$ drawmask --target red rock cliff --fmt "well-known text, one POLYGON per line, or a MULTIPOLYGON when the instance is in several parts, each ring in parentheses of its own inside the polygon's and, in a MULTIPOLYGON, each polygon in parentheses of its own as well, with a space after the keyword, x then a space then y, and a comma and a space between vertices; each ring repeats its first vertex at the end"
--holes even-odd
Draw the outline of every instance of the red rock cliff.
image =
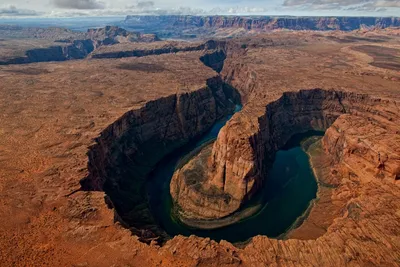
MULTIPOLYGON (((223 205, 208 202, 203 199, 210 199, 209 192, 202 197, 201 190, 195 187, 186 188, 181 182, 185 180, 184 169, 171 183, 171 189, 175 183, 180 183, 180 193, 175 193, 177 204, 184 209, 187 214, 193 213, 200 214, 199 209, 208 210, 212 207, 215 211, 210 218, 219 218, 224 217, 237 210, 242 203, 254 194, 267 176, 267 170, 274 158, 275 152, 281 148, 293 134, 313 130, 328 130, 324 140, 325 148, 331 153, 335 154, 338 161, 347 159, 346 155, 365 155, 364 161, 357 161, 353 157, 349 165, 357 170, 369 168, 370 174, 378 173, 383 177, 394 177, 396 168, 400 166, 399 152, 386 145, 369 145, 378 141, 372 138, 378 138, 382 144, 388 144, 398 141, 399 123, 400 119, 396 113, 396 103, 373 98, 362 94, 315 89, 311 90, 284 93, 282 97, 264 106, 255 107, 250 105, 233 117, 221 131, 213 146, 206 171, 207 179, 203 182, 203 189, 212 186, 219 190, 219 195, 227 194, 230 198, 230 202, 223 205), (361 138, 351 137, 352 133, 362 130, 365 134, 361 138), (373 137, 369 135, 372 130, 376 133, 382 133, 373 137)), ((210 219, 209 212, 205 212, 205 219, 210 219)))

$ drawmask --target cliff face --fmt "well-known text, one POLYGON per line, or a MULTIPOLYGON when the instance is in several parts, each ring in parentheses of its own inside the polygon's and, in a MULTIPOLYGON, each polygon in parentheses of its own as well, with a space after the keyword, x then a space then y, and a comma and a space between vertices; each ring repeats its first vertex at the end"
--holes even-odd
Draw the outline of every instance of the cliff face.
POLYGON ((53 27, 39 28, 41 27, 23 27, 15 25, 0 25, 0 38, 31 38, 40 39, 55 40, 73 38, 77 38, 82 39, 85 33, 79 32, 75 32, 65 28, 53 27))
POLYGON ((203 63, 217 71, 219 71, 222 69, 223 63, 226 57, 226 42, 210 40, 206 42, 200 43, 188 44, 184 46, 177 46, 172 43, 171 44, 167 44, 161 47, 140 49, 136 48, 129 49, 125 48, 117 49, 117 51, 104 51, 106 52, 98 51, 90 56, 93 58, 100 59, 103 58, 113 58, 136 57, 142 57, 152 55, 156 55, 174 53, 182 52, 201 51, 207 51, 205 55, 200 58, 203 63))
POLYGON ((38 62, 63 61, 74 59, 83 59, 89 54, 99 45, 97 41, 89 40, 76 40, 72 41, 72 43, 67 45, 53 46, 47 48, 43 48, 33 49, 26 51, 25 56, 11 59, 6 61, 0 61, 0 65, 17 64, 22 64, 38 62))
POLYGON ((77 59, 92 58, 97 59, 112 58, 141 57, 182 52, 204 51, 204 55, 200 59, 204 64, 218 72, 222 70, 227 50, 225 41, 218 41, 210 40, 205 42, 189 43, 183 45, 172 42, 156 42, 164 45, 153 45, 156 47, 150 47, 142 42, 152 42, 158 40, 143 34, 138 40, 132 38, 130 32, 121 32, 117 31, 112 33, 106 32, 91 32, 87 34, 92 39, 78 40, 58 40, 66 44, 57 46, 53 46, 45 48, 39 48, 26 51, 25 56, 10 59, 4 61, 0 61, 0 65, 17 64, 21 64, 37 62, 62 61, 77 59), (136 41, 143 43, 140 45, 136 46, 136 41))
POLYGON ((398 116, 388 113, 384 114, 380 113, 371 114, 372 116, 367 117, 359 113, 353 114, 346 114, 339 117, 331 127, 327 130, 322 142, 324 148, 333 158, 336 165, 342 164, 345 165, 349 174, 359 179, 363 182, 371 182, 377 179, 382 180, 394 181, 399 179, 400 161, 397 145, 400 141, 399 128, 396 124, 399 120, 398 116))
POLYGON ((195 224, 204 219, 211 220, 227 216, 239 208, 241 204, 239 200, 223 190, 210 185, 206 179, 208 175, 206 165, 212 149, 212 145, 205 148, 184 166, 175 172, 171 180, 170 189, 171 196, 174 201, 176 214, 183 223, 195 227, 200 227, 195 224))
POLYGON ((161 40, 154 34, 145 34, 138 32, 132 32, 122 28, 115 26, 107 26, 103 28, 94 29, 90 29, 85 33, 84 37, 87 39, 95 40, 99 42, 100 44, 105 45, 110 45, 118 43, 131 42, 152 42, 161 40))
MULTIPOLYGON (((201 214, 200 209, 207 210, 211 207, 218 212, 213 213, 213 218, 220 218, 228 215, 238 209, 237 203, 242 203, 254 194, 267 176, 267 170, 273 161, 275 152, 284 146, 293 134, 304 132, 310 130, 328 130, 324 139, 324 144, 329 153, 335 154, 338 162, 344 160, 348 154, 354 154, 361 153, 365 157, 362 164, 353 157, 349 165, 356 169, 368 169, 371 174, 379 171, 381 178, 396 176, 396 169, 400 164, 398 157, 398 151, 394 151, 388 145, 398 139, 399 126, 395 123, 399 121, 395 103, 372 98, 366 95, 317 89, 305 91, 284 93, 282 97, 268 104, 264 110, 258 118, 247 118, 246 109, 240 114, 235 115, 220 132, 208 160, 208 164, 203 171, 207 176, 201 187, 191 187, 181 181, 189 181, 193 167, 189 164, 181 169, 172 181, 171 188, 177 183, 181 192, 176 200, 178 205, 185 210, 186 214, 194 213, 201 214), (218 195, 233 199, 230 209, 225 206, 230 206, 228 201, 224 207, 211 201, 210 192, 202 194, 209 187, 218 189, 218 195), (371 130, 378 134, 373 138, 379 138, 379 142, 387 145, 375 146, 368 145, 377 141, 367 135, 371 130), (358 138, 347 136, 359 132, 361 125, 366 135, 358 138), (200 201, 200 199, 209 199, 210 201, 200 201)), ((204 216, 204 220, 210 217, 204 216)))
POLYGON ((218 49, 213 52, 209 53, 207 53, 199 59, 204 63, 204 64, 219 73, 222 71, 226 57, 226 51, 223 49, 218 49))
MULTIPOLYGON (((325 149, 336 158, 328 167, 327 173, 335 176, 335 187, 328 188, 327 197, 332 204, 318 201, 302 227, 308 227, 302 238, 292 237, 282 240, 259 236, 255 237, 245 245, 236 247, 228 242, 216 242, 207 238, 176 236, 161 247, 143 244, 127 230, 113 223, 114 209, 108 209, 104 201, 105 194, 109 204, 128 211, 123 219, 137 217, 133 225, 142 241, 152 239, 151 215, 147 227, 143 223, 146 215, 144 202, 140 202, 144 189, 135 186, 133 176, 110 176, 110 189, 115 179, 118 191, 77 191, 80 179, 87 175, 88 150, 94 149, 95 138, 101 133, 104 147, 115 148, 104 156, 100 153, 92 156, 92 167, 104 168, 106 173, 113 174, 111 162, 121 151, 116 149, 120 143, 122 151, 128 151, 129 142, 115 132, 128 129, 140 116, 125 117, 125 122, 113 123, 129 110, 144 110, 145 103, 164 97, 156 102, 151 102, 153 111, 163 102, 169 115, 173 106, 165 103, 166 99, 173 102, 176 93, 205 87, 205 80, 216 74, 199 62, 200 53, 187 53, 115 60, 90 60, 1 67, 0 98, 1 117, 0 188, 1 193, 0 232, 2 266, 36 265, 63 266, 160 266, 354 266, 395 266, 399 264, 400 230, 400 181, 393 183, 394 176, 392 167, 400 150, 399 130, 392 125, 399 125, 399 101, 398 80, 389 80, 395 75, 387 70, 372 69, 362 58, 351 56, 340 49, 352 44, 333 43, 328 46, 321 37, 320 44, 293 46, 287 49, 280 47, 253 49, 249 43, 243 58, 227 58, 223 73, 232 73, 232 84, 252 99, 228 126, 235 133, 226 133, 230 138, 226 146, 234 148, 237 142, 245 153, 262 138, 259 128, 266 128, 266 106, 281 97, 283 91, 294 91, 299 88, 331 88, 368 94, 396 101, 397 109, 388 101, 373 99, 363 110, 340 116, 326 132, 325 149), (335 207, 332 221, 324 219, 335 207), (233 62, 244 67, 239 69, 228 66, 233 62), (384 178, 377 173, 379 164, 383 170, 384 178), (115 136, 115 147, 112 140, 105 135, 115 136), (144 65, 156 71, 142 70, 144 65), (249 136, 254 136, 251 142, 247 140, 249 136), (123 62, 125 69, 118 68, 123 62), (119 199, 113 194, 121 193, 119 199), (351 149, 349 144, 358 145, 351 149)), ((288 33, 295 38, 303 38, 314 33, 288 33)), ((395 45, 399 37, 392 36, 385 46, 395 45)), ((153 129, 146 114, 147 129, 153 129)), ((156 120, 163 128, 165 122, 156 120)))
POLYGON ((338 30, 349 31, 359 29, 365 27, 380 28, 395 27, 400 26, 400 19, 387 17, 378 18, 374 17, 251 17, 229 16, 177 16, 171 15, 169 16, 127 16, 124 22, 129 25, 133 25, 141 23, 159 25, 163 27, 170 26, 188 28, 243 28, 249 30, 270 30, 279 29, 302 30, 338 30))
MULTIPOLYGON (((150 102, 140 109, 131 111, 127 113, 103 132, 97 140, 98 144, 93 147, 89 153, 90 162, 89 167, 91 174, 88 179, 93 189, 101 189, 107 176, 107 169, 104 165, 105 157, 112 167, 121 163, 120 157, 124 155, 123 163, 128 159, 134 163, 147 162, 147 164, 136 164, 131 168, 138 168, 135 172, 147 174, 152 168, 164 155, 185 143, 194 137, 206 131, 217 119, 233 110, 234 104, 228 101, 223 89, 223 84, 220 78, 216 77, 207 81, 207 86, 193 93, 175 95, 150 102), (99 161, 98 156, 104 159, 99 161), (122 154, 118 150, 123 149, 122 154)), ((119 183, 114 180, 114 184, 119 183)))
MULTIPOLYGON (((351 114, 372 120, 377 124, 387 128, 391 127, 392 131, 386 136, 381 136, 389 138, 396 136, 397 127, 395 121, 400 121, 395 112, 396 108, 395 103, 383 103, 378 99, 374 99, 367 96, 350 93, 318 90, 310 90, 297 93, 286 93, 278 100, 267 105, 265 114, 256 122, 236 117, 222 131, 214 145, 212 155, 210 159, 211 177, 214 184, 236 198, 242 200, 250 196, 254 186, 260 183, 265 176, 268 165, 272 160, 275 152, 281 148, 289 139, 291 135, 313 129, 318 130, 327 130, 341 114, 351 114), (238 132, 240 128, 249 130, 246 136, 243 136, 244 131, 238 132)), ((356 125, 348 125, 348 130, 357 131, 356 125)), ((331 135, 331 129, 327 132, 327 136, 331 135)))
POLYGON ((156 237, 150 232, 142 232, 134 228, 147 229, 156 228, 149 212, 145 193, 143 189, 145 179, 159 161, 168 154, 209 129, 218 118, 233 111, 235 105, 228 98, 236 93, 229 92, 230 88, 225 88, 223 82, 218 76, 207 81, 207 86, 194 92, 176 95, 149 102, 141 109, 130 111, 113 124, 106 128, 96 140, 96 144, 88 151, 89 161, 88 168, 90 175, 82 181, 82 187, 86 190, 103 190, 109 195, 109 203, 116 208, 118 218, 128 222, 134 232, 145 239, 149 237, 156 237), (132 200, 132 192, 137 192, 132 200))
MULTIPOLYGON (((94 29, 90 29, 85 33, 78 33, 65 30, 66 33, 70 34, 69 38, 55 40, 62 45, 56 45, 44 48, 30 49, 25 52, 25 56, 13 58, 5 61, 0 61, 0 65, 33 63, 36 62, 63 61, 77 59, 84 59, 98 47, 112 45, 120 43, 133 42, 152 42, 160 40, 155 35, 147 34, 143 34, 135 32, 130 32, 118 27, 108 26, 104 28, 94 29)), ((62 29, 58 28, 53 28, 46 31, 57 35, 62 29)), ((36 28, 32 28, 31 31, 44 31, 44 29, 36 28)), ((46 39, 47 34, 42 37, 36 38, 40 38, 46 39)), ((22 29, 25 31, 28 29, 22 29)))

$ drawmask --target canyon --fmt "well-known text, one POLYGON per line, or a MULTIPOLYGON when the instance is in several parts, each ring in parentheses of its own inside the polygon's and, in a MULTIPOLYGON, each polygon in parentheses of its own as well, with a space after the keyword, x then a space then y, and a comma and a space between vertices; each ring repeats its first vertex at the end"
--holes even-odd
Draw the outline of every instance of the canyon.
POLYGON ((219 37, 234 37, 261 32, 270 32, 276 30, 294 30, 331 31, 339 30, 342 31, 350 31, 364 29, 381 29, 400 26, 400 20, 396 17, 304 17, 282 16, 218 16, 220 15, 208 16, 174 15, 154 16, 148 16, 132 15, 126 17, 121 26, 125 27, 128 29, 151 32, 156 32, 160 37, 167 38, 196 38, 219 37))
POLYGON ((363 32, 280 32, 198 43, 166 41, 148 43, 123 43, 100 47, 93 55, 79 60, 0 65, 0 106, 2 122, 0 126, 0 230, 1 262, 6 266, 42 265, 81 266, 279 266, 363 266, 370 265, 395 266, 399 264, 400 228, 400 182, 399 74, 396 63, 399 49, 398 36, 386 29, 363 32), (310 152, 310 162, 318 182, 318 195, 301 221, 281 237, 255 236, 246 242, 234 244, 196 236, 168 235, 154 217, 148 203, 145 184, 152 185, 151 174, 162 160, 208 131, 218 120, 233 112, 237 104, 244 105, 223 127, 214 143, 206 147, 206 181, 220 192, 231 195, 235 203, 218 202, 218 207, 185 183, 184 172, 202 153, 195 155, 175 173, 171 187, 181 207, 208 219, 225 217, 233 212, 255 194, 265 179, 277 152, 294 134, 313 129, 326 131, 310 152), (393 56, 379 56, 379 49, 393 56))
POLYGON ((1 42, 11 44, 2 45, 6 51, 1 51, 0 65, 19 64, 24 64, 36 62, 61 61, 76 59, 83 59, 98 48, 104 46, 122 43, 141 42, 153 42, 159 40, 157 36, 153 34, 144 34, 136 32, 129 32, 124 29, 118 27, 112 26, 96 29, 90 29, 86 32, 78 32, 60 28, 27 28, 9 25, 0 25, 0 37, 6 38, 1 42), (36 41, 36 48, 24 49, 23 41, 27 41, 32 47, 32 39, 36 41), (11 54, 6 53, 9 45, 11 54))
POLYGON ((206 86, 193 92, 187 92, 170 96, 146 103, 144 107, 126 114, 102 132, 100 136, 96 141, 98 145, 92 147, 89 152, 88 170, 90 174, 82 183, 82 190, 104 190, 110 198, 110 202, 121 216, 121 223, 129 225, 130 229, 145 241, 157 239, 159 235, 165 235, 162 230, 156 225, 147 205, 147 198, 144 192, 144 182, 159 161, 167 155, 189 141, 205 132, 220 118, 234 109, 234 101, 237 93, 224 85, 219 76, 207 79, 206 86), (132 199, 132 191, 134 194, 136 199, 132 199), (141 231, 145 228, 145 232, 141 231))
POLYGON ((256 29, 280 29, 303 30, 341 30, 348 31, 360 29, 360 27, 370 27, 383 28, 399 26, 399 19, 395 17, 384 17, 380 18, 374 17, 295 17, 261 16, 250 16, 244 17, 236 16, 188 16, 171 15, 167 16, 126 16, 125 23, 138 23, 142 24, 144 23, 164 25, 179 27, 203 27, 207 28, 238 27, 242 27, 249 30, 256 29))
MULTIPOLYGON (((339 147, 335 152, 339 136, 332 136, 334 131, 329 127, 339 118, 343 120, 340 114, 349 114, 345 119, 351 122, 358 121, 360 127, 371 128, 370 131, 381 135, 382 143, 397 143, 397 135, 399 128, 396 123, 399 119, 396 114, 397 104, 388 102, 380 103, 381 99, 371 99, 366 95, 360 95, 335 91, 325 91, 316 89, 291 93, 284 93, 282 97, 266 106, 264 114, 249 121, 243 121, 235 116, 222 130, 208 155, 208 159, 204 159, 204 155, 199 155, 202 159, 195 158, 188 164, 176 172, 171 183, 171 195, 182 211, 181 215, 185 221, 193 219, 197 220, 201 219, 206 220, 222 218, 227 216, 238 210, 242 204, 256 192, 267 177, 267 171, 270 167, 276 152, 285 145, 292 135, 312 130, 328 131, 324 140, 324 148, 331 153, 354 153, 359 151, 361 158, 366 157, 363 161, 364 168, 355 172, 357 176, 361 176, 371 180, 378 171, 381 179, 395 180, 399 164, 397 152, 385 145, 381 152, 376 141, 368 138, 349 141, 348 137, 342 133, 340 137, 341 141, 352 148, 339 147), (367 122, 373 120, 377 126, 372 126, 367 122), (376 144, 377 148, 369 147, 368 144, 376 144), (362 114, 360 118, 352 114, 362 114), (329 139, 335 140, 328 144, 329 139), (394 155, 389 158, 388 154, 394 155)), ((336 160, 345 163, 344 159, 339 154, 336 160)), ((346 132, 351 130, 351 126, 347 126, 346 132)), ((343 130, 337 130, 340 134, 343 130)))

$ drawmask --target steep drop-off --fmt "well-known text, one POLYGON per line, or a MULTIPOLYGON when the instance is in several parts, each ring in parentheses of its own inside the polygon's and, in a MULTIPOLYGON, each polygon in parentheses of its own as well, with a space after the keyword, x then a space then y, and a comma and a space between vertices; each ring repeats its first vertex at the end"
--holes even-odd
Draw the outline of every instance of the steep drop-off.
POLYGON ((247 30, 270 30, 279 29, 302 30, 340 30, 347 31, 356 30, 365 27, 379 28, 396 27, 400 25, 400 18, 390 17, 301 17, 282 17, 256 16, 252 17, 230 16, 183 16, 171 15, 169 16, 127 16, 124 23, 128 26, 143 25, 147 27, 153 26, 159 29, 171 27, 180 28, 201 28, 205 29, 216 28, 243 28, 247 30))
POLYGON ((208 159, 200 159, 196 161, 209 161, 202 164, 194 164, 196 159, 176 172, 171 182, 171 194, 180 210, 179 214, 184 221, 197 220, 212 220, 225 217, 238 210, 243 203, 254 195, 267 177, 267 171, 273 161, 276 151, 283 147, 292 135, 310 130, 328 130, 323 143, 325 148, 331 153, 336 155, 337 161, 344 160, 345 154, 358 154, 363 160, 353 162, 348 165, 355 169, 354 173, 362 173, 365 179, 373 179, 378 173, 380 178, 388 178, 395 179, 398 166, 400 166, 398 151, 394 151, 388 144, 398 139, 399 127, 396 103, 373 98, 362 94, 317 89, 297 92, 286 92, 281 98, 268 104, 264 109, 259 107, 259 116, 249 117, 245 114, 236 114, 221 131, 208 159), (361 126, 373 132, 381 132, 379 144, 370 136, 366 135, 355 140, 346 135, 352 131, 357 131, 361 126), (203 176, 202 180, 195 179, 199 176, 203 176), (338 122, 334 123, 339 118, 338 122))
POLYGON ((170 43, 161 47, 140 49, 136 48, 128 48, 122 47, 115 50, 117 51, 97 51, 91 55, 91 58, 99 59, 106 58, 114 58, 137 57, 141 57, 153 55, 158 55, 165 54, 183 52, 200 51, 204 51, 207 53, 199 59, 207 66, 212 68, 218 72, 222 69, 224 60, 226 59, 226 41, 220 41, 210 40, 202 43, 188 43, 183 46, 181 44, 178 46, 173 44, 173 42, 170 43))
POLYGON ((222 82, 221 78, 217 76, 207 81, 207 86, 194 92, 174 95, 149 102, 141 109, 128 112, 117 121, 104 130, 96 140, 96 144, 88 152, 89 160, 88 169, 90 175, 81 182, 83 190, 103 190, 108 194, 107 203, 116 209, 116 219, 124 224, 145 241, 157 239, 159 235, 164 235, 162 230, 155 223, 149 210, 145 191, 143 187, 146 178, 160 160, 169 153, 180 147, 209 129, 218 119, 227 114, 233 112, 235 105, 239 98, 236 92, 222 82))
POLYGON ((112 45, 120 43, 141 42, 152 42, 160 40, 156 35, 143 34, 135 32, 130 32, 118 27, 110 26, 105 26, 107 27, 96 29, 90 29, 85 33, 69 31, 61 28, 51 28, 46 30, 39 28, 16 28, 25 33, 26 31, 39 32, 36 38, 41 39, 54 39, 54 37, 60 35, 63 39, 54 40, 56 45, 48 47, 31 49, 27 50, 24 56, 20 57, 16 57, 0 61, 0 65, 18 64, 22 64, 38 62, 61 61, 86 58, 92 52, 99 47, 112 45))

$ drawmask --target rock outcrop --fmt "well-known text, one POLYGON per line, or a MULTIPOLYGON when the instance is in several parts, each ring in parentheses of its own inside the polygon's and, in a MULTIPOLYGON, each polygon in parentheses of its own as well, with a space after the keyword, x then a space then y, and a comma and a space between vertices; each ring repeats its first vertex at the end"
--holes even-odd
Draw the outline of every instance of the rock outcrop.
MULTIPOLYGON (((159 246, 154 242, 150 245, 142 243, 155 238, 152 230, 136 224, 133 219, 131 231, 114 222, 119 213, 109 208, 114 205, 120 212, 122 207, 117 204, 137 201, 146 191, 129 185, 129 176, 114 180, 118 183, 120 202, 108 191, 81 191, 79 181, 89 174, 87 152, 92 149, 96 138, 128 112, 143 109, 147 103, 163 98, 195 92, 205 87, 205 81, 217 74, 197 60, 203 55, 197 52, 170 54, 137 58, 89 60, 5 66, 0 66, 0 106, 1 114, 0 135, 0 259, 3 266, 264 266, 399 266, 400 230, 400 189, 399 168, 393 172, 394 162, 399 159, 399 124, 399 81, 383 77, 398 77, 397 72, 371 66, 363 55, 348 53, 350 46, 367 42, 359 40, 353 43, 332 42, 322 36, 364 36, 357 33, 337 33, 281 32, 272 34, 255 36, 249 39, 229 40, 237 43, 242 54, 228 54, 222 73, 229 83, 240 91, 245 107, 227 126, 226 134, 231 137, 229 146, 233 148, 239 141, 252 150, 246 138, 257 134, 260 126, 259 118, 265 117, 267 105, 279 99, 284 92, 307 88, 333 88, 347 93, 371 95, 371 101, 359 111, 340 115, 327 131, 323 143, 325 153, 335 158, 328 165, 325 173, 335 181, 333 186, 328 182, 325 198, 317 199, 309 215, 300 227, 306 227, 301 236, 288 234, 284 239, 275 239, 264 236, 255 236, 245 244, 234 244, 224 241, 217 242, 208 238, 178 235, 159 246), (293 42, 290 47, 282 45, 283 35, 304 43, 293 42), (244 43, 248 44, 246 50, 239 47, 244 43)), ((398 36, 378 31, 372 34, 382 41, 379 46, 398 46, 398 36)), ((127 209, 127 217, 145 218, 144 205, 134 205, 135 210, 127 209)), ((102 160, 112 174, 112 166, 99 153, 98 161, 102 160)), ((116 142, 123 144, 122 140, 116 138, 116 142)), ((113 160, 114 154, 107 154, 113 160)), ((357 99, 361 104, 365 99, 357 99)))
POLYGON ((39 62, 60 61, 64 61, 74 59, 83 59, 95 49, 97 45, 97 42, 92 40, 75 40, 71 42, 73 43, 62 45, 52 46, 45 48, 38 48, 25 51, 25 56, 21 57, 12 58, 5 61, 0 61, 0 65, 21 64, 39 62))
POLYGON ((145 24, 158 26, 163 28, 167 27, 186 28, 212 28, 216 29, 221 28, 242 28, 248 30, 270 30, 279 29, 302 30, 338 30, 347 31, 356 30, 364 27, 379 28, 377 29, 400 26, 400 19, 393 17, 304 17, 272 17, 266 16, 262 17, 256 16, 252 17, 230 16, 189 16, 168 15, 164 16, 127 16, 124 23, 129 26, 133 26, 137 24, 145 24))
POLYGON ((109 196, 109 204, 116 208, 117 213, 122 214, 116 218, 129 225, 133 231, 144 239, 159 236, 162 231, 156 227, 147 204, 147 197, 143 189, 145 179, 159 161, 165 156, 206 131, 221 117, 234 111, 235 92, 229 87, 225 86, 220 77, 215 77, 208 80, 205 87, 193 92, 175 95, 149 102, 141 109, 129 111, 114 123, 104 130, 96 140, 96 144, 88 151, 89 161, 88 166, 89 176, 82 181, 82 188, 86 190, 104 190, 109 196), (133 200, 129 195, 133 192, 127 193, 131 189, 138 193, 133 200), (149 230, 156 231, 157 236, 149 230), (145 228, 145 233, 141 232, 145 228))
POLYGON ((131 57, 142 57, 154 55, 170 54, 181 52, 193 52, 198 51, 203 53, 200 59, 204 64, 218 72, 222 71, 227 52, 226 42, 211 40, 203 42, 186 43, 182 43, 174 41, 158 41, 158 38, 153 38, 154 36, 118 30, 113 27, 107 31, 106 28, 89 31, 84 37, 89 39, 77 40, 71 38, 56 41, 63 43, 59 45, 43 48, 36 48, 25 51, 25 56, 21 57, 12 57, 0 61, 0 65, 23 64, 37 62, 62 61, 87 58, 98 59, 120 58, 131 57))
POLYGON ((36 39, 57 40, 75 38, 83 39, 85 33, 72 31, 68 29, 59 27, 50 27, 46 28, 34 27, 25 27, 14 25, 0 25, 0 38, 32 38, 36 39))
POLYGON ((346 166, 350 174, 365 183, 373 181, 375 179, 391 181, 393 182, 397 179, 400 162, 399 152, 396 146, 400 141, 399 133, 400 128, 398 124, 399 118, 395 115, 387 108, 386 113, 380 112, 375 112, 366 116, 361 113, 346 114, 339 117, 331 127, 327 130, 322 142, 326 152, 332 156, 335 164, 342 164, 346 166))
POLYGON ((46 31, 48 32, 43 33, 44 30, 39 28, 15 28, 24 32, 29 31, 42 33, 35 38, 49 39, 54 38, 59 35, 66 38, 54 40, 56 45, 51 46, 49 47, 30 49, 25 52, 25 56, 12 58, 4 61, 0 61, 0 65, 19 64, 23 64, 37 62, 62 61, 77 59, 84 59, 97 48, 121 43, 140 42, 153 42, 159 40, 157 36, 153 34, 144 34, 136 32, 130 32, 118 27, 110 26, 97 29, 89 29, 86 33, 74 32, 60 28, 51 28, 46 31))
POLYGON ((392 151, 390 143, 398 141, 399 127, 397 123, 400 119, 396 112, 396 103, 373 98, 366 95, 345 92, 316 89, 304 91, 284 93, 282 97, 266 105, 261 116, 254 118, 249 118, 244 114, 236 114, 221 131, 208 158, 194 159, 180 170, 175 173, 171 183, 171 193, 176 203, 181 210, 180 215, 187 219, 215 219, 222 218, 238 210, 240 206, 254 194, 267 177, 267 171, 273 160, 276 151, 283 147, 292 135, 310 130, 328 130, 324 140, 324 144, 329 153, 337 155, 336 160, 345 162, 345 154, 361 153, 364 162, 358 161, 352 156, 352 162, 348 165, 359 170, 368 169, 371 175, 359 174, 367 178, 378 172, 381 178, 390 177, 394 180, 396 175, 396 168, 400 165, 399 156, 399 151, 392 151), (355 140, 347 135, 358 131, 362 127, 368 128, 368 133, 375 132, 376 136, 367 136, 363 139, 361 135, 355 140), (197 160, 208 160, 208 164, 193 164, 197 160), (200 173, 206 177, 201 180, 196 179, 200 173), (371 138, 379 138, 381 145, 371 138), (342 127, 337 130, 337 124, 342 127))
POLYGON ((85 37, 92 40, 97 40, 101 42, 101 43, 105 45, 118 43, 129 42, 150 42, 159 41, 159 38, 154 34, 145 34, 138 32, 131 32, 119 27, 115 26, 107 26, 103 28, 94 29, 90 29, 85 33, 85 37))
POLYGON ((105 47, 101 47, 89 56, 96 59, 111 58, 140 57, 173 53, 199 51, 203 51, 206 53, 201 58, 201 62, 217 71, 222 69, 223 63, 226 57, 226 41, 218 41, 210 40, 205 42, 185 43, 183 46, 182 43, 171 41, 157 42, 152 45, 147 44, 144 46, 139 46, 136 44, 121 44, 105 47))

